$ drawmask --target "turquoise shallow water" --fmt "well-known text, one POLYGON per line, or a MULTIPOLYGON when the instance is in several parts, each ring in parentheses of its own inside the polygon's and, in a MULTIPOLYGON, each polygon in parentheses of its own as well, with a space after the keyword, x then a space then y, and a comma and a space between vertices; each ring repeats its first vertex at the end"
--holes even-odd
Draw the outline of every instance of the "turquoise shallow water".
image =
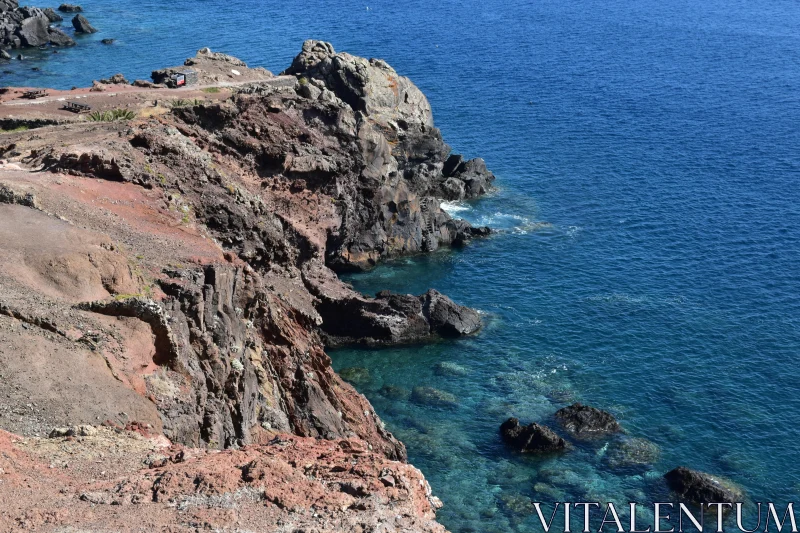
POLYGON ((725 475, 743 485, 752 500, 783 502, 800 498, 800 367, 800 186, 800 4, 791 0, 634 2, 614 0, 512 2, 312 2, 269 5, 251 0, 161 3, 87 0, 87 17, 104 32, 81 40, 81 47, 40 62, 12 63, 0 83, 69 87, 120 71, 131 77, 146 77, 151 69, 177 62, 206 44, 279 72, 288 65, 305 37, 327 39, 339 49, 385 59, 427 92, 444 137, 461 153, 483 157, 498 176, 499 192, 472 205, 449 207, 471 221, 501 229, 497 235, 462 250, 395 262, 351 279, 366 294, 388 289, 418 294, 432 286, 485 313, 486 328, 474 339, 383 351, 341 350, 332 354, 336 368, 366 367, 371 379, 358 384, 446 503, 439 517, 452 531, 537 531, 524 500, 646 501, 664 496, 658 476, 679 463, 725 475), (538 460, 513 456, 500 444, 496 427, 508 416, 547 421, 555 410, 575 398, 616 413, 631 436, 650 439, 661 451, 651 468, 611 468, 612 449, 583 445, 563 457, 538 460), (385 395, 385 387, 433 386, 457 396, 456 408, 433 408, 385 395), (435 366, 443 361, 459 366, 444 376, 435 366), (102 37, 119 38, 113 47, 99 45, 102 37))

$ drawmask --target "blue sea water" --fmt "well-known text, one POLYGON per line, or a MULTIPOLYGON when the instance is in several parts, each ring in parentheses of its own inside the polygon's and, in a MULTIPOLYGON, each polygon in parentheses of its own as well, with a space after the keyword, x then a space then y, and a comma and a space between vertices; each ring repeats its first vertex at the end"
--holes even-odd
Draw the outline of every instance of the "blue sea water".
POLYGON ((180 62, 204 45, 278 72, 287 66, 305 38, 324 39, 353 54, 383 58, 418 84, 430 99, 438 127, 458 152, 483 157, 498 176, 498 193, 472 204, 447 206, 455 214, 500 231, 464 249, 393 262, 349 279, 365 294, 387 289, 418 294, 432 286, 483 312, 487 327, 475 338, 426 346, 378 350, 340 350, 332 354, 336 368, 366 367, 371 379, 358 384, 446 504, 439 517, 452 532, 538 531, 527 501, 648 501, 664 497, 660 475, 679 464, 727 476, 743 486, 751 500, 785 502, 800 499, 800 93, 800 3, 794 0, 671 0, 413 1, 317 2, 83 0, 87 18, 103 32, 79 39, 79 47, 50 57, 0 65, 0 84, 70 87, 118 72, 142 79, 153 69, 180 62), (613 446, 580 445, 566 455, 536 460, 512 455, 500 444, 497 428, 506 417, 548 422, 555 410, 576 399, 616 413, 630 436, 649 439, 661 452, 650 467, 612 468, 613 446), (456 408, 436 408, 385 396, 387 387, 433 386, 457 396, 456 408), (98 43, 105 36, 119 40, 111 47, 98 43))

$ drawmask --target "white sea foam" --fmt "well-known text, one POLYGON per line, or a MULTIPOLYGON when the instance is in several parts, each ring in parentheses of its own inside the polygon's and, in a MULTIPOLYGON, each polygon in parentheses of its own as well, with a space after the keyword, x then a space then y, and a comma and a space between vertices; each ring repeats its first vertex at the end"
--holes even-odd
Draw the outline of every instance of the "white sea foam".
POLYGON ((454 216, 457 214, 467 211, 471 211, 473 209, 470 205, 460 202, 451 202, 445 201, 440 204, 441 209, 448 213, 449 215, 454 216))

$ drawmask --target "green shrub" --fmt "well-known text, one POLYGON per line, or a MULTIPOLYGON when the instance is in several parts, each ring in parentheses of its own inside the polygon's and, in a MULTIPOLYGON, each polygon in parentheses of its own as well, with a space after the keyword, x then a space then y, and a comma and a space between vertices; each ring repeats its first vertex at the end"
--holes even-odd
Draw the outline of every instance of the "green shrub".
POLYGON ((192 106, 197 106, 202 104, 202 101, 197 99, 192 100, 190 99, 178 99, 171 101, 168 105, 173 109, 192 106))
POLYGON ((220 88, 218 87, 209 87, 201 89, 202 92, 207 93, 215 94, 220 92, 220 88))
POLYGON ((30 127, 26 125, 21 125, 11 129, 1 129, 0 127, 0 133, 12 133, 28 131, 30 127))
POLYGON ((109 122, 127 120, 132 120, 136 115, 135 111, 124 109, 113 109, 115 110, 101 111, 94 111, 87 116, 88 121, 103 122, 109 122))

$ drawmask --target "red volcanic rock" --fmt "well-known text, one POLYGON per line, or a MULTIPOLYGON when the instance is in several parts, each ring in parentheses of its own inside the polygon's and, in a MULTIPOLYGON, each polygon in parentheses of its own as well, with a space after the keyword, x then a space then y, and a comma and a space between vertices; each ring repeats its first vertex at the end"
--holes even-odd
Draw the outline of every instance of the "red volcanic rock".
POLYGON ((27 439, 0 431, 0 532, 23 530, 49 531, 65 527, 94 530, 137 531, 194 531, 198 521, 213 529, 272 531, 290 520, 296 528, 346 532, 387 526, 387 531, 445 532, 435 521, 435 509, 440 505, 419 471, 407 464, 393 461, 370 451, 361 440, 326 441, 279 434, 269 444, 249 446, 239 450, 215 451, 188 449, 177 445, 166 448, 157 440, 147 439, 136 433, 99 427, 91 437, 27 439), (164 457, 162 465, 151 469, 145 465, 153 456, 164 457))

